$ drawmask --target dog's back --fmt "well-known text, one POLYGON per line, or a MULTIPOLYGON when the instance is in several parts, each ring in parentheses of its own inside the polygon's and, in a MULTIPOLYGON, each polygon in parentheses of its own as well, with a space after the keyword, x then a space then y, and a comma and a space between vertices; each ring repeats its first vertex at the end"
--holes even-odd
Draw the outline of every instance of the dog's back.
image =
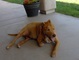
MULTIPOLYGON (((28 30, 30 34, 29 37, 32 38, 36 39, 37 37, 37 26, 39 29, 39 25, 42 23, 40 22, 34 22, 30 23, 25 26, 26 30, 25 31, 28 30)), ((25 33, 26 32, 24 32, 24 33, 25 33)))

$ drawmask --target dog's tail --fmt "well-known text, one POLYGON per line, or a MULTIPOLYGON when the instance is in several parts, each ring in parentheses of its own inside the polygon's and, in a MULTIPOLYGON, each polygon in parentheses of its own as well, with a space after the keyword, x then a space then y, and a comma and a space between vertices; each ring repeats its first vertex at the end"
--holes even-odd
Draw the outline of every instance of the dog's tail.
POLYGON ((19 34, 9 34, 7 35, 13 36, 17 36, 19 34))

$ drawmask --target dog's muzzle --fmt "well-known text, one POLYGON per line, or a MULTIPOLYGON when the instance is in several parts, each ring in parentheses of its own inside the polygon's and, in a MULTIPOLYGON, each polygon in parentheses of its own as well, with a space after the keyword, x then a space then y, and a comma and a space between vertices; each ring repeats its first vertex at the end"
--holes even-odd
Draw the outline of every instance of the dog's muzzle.
POLYGON ((52 36, 45 35, 53 42, 54 42, 56 35, 57 34, 53 34, 52 36))
POLYGON ((56 34, 53 34, 52 37, 56 37, 56 34))
POLYGON ((50 38, 51 41, 54 42, 56 35, 57 34, 53 34, 50 38))

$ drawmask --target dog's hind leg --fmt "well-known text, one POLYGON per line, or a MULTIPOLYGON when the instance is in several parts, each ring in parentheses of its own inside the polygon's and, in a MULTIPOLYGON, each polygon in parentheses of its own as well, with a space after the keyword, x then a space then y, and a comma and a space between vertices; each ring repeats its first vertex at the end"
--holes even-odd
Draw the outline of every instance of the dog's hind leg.
POLYGON ((17 45, 18 49, 19 48, 31 38, 27 38, 24 40, 20 41, 17 45))
POLYGON ((23 28, 18 34, 15 38, 15 39, 10 42, 10 44, 5 48, 8 49, 13 46, 17 39, 23 36, 24 35, 28 35, 29 33, 29 31, 28 30, 23 28))
POLYGON ((23 35, 24 31, 20 31, 17 36, 16 36, 14 40, 12 40, 6 48, 7 49, 8 49, 13 46, 17 39, 21 37, 23 35))

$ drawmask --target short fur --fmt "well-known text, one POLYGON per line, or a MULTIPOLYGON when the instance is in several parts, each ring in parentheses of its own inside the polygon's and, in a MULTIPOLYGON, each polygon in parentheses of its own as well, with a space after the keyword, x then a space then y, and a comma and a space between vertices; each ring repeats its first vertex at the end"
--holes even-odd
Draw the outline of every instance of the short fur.
POLYGON ((32 38, 32 39, 36 39, 37 42, 40 47, 44 45, 45 42, 47 42, 46 38, 48 37, 49 38, 48 42, 52 41, 52 38, 54 38, 55 46, 52 46, 51 57, 53 56, 54 57, 56 55, 57 49, 59 45, 59 42, 56 34, 54 25, 52 24, 50 20, 49 20, 45 22, 33 22, 28 24, 17 34, 8 34, 11 36, 16 36, 14 40, 13 39, 7 47, 7 49, 8 49, 13 46, 17 39, 21 37, 24 37, 25 39, 21 41, 16 45, 20 48, 20 46, 27 42, 28 40, 32 38))

